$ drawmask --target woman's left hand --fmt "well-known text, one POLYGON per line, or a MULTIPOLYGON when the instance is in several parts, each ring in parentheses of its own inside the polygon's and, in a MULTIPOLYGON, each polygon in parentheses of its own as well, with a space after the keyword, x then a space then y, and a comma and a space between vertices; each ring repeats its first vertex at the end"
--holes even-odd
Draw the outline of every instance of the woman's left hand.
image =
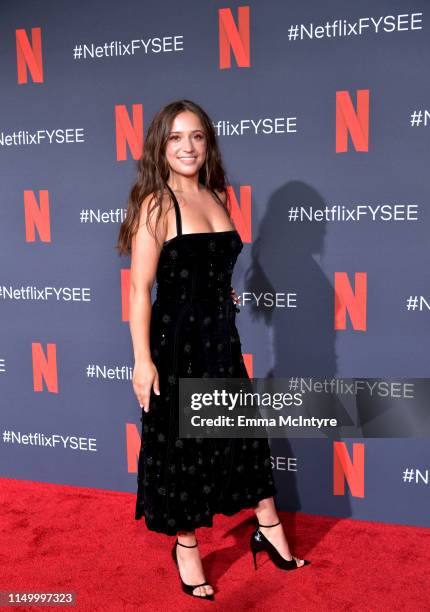
POLYGON ((240 302, 240 298, 236 293, 234 289, 235 288, 232 288, 231 295, 233 300, 235 304, 239 304, 240 302))

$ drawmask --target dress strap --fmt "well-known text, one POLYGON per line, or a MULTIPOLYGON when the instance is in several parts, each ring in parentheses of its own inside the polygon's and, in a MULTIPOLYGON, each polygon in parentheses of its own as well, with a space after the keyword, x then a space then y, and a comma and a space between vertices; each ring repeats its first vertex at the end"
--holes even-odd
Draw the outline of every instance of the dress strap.
POLYGON ((176 220, 177 236, 182 235, 182 226, 180 209, 179 204, 174 193, 168 184, 166 182, 166 187, 167 187, 172 197, 174 205, 175 210, 176 220))

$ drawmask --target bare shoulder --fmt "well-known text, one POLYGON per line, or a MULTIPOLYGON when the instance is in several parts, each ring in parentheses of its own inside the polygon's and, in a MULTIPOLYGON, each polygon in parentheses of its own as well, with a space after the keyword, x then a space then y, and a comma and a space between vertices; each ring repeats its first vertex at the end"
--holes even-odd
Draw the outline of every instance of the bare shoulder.
MULTIPOLYGON (((159 193, 155 192, 150 192, 142 201, 140 208, 140 222, 146 222, 148 216, 148 212, 151 216, 156 204, 158 198, 159 200, 159 193)), ((165 216, 172 206, 172 202, 166 189, 162 195, 160 204, 161 208, 161 216, 165 218, 165 216)))

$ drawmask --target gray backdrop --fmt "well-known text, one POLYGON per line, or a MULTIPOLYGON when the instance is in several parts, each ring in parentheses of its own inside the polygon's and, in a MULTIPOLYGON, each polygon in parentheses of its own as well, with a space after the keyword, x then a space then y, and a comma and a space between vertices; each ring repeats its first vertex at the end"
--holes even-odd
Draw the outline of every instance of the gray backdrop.
MULTIPOLYGON (((1 131, 2 204, 0 209, 1 257, 1 475, 9 477, 134 492, 141 413, 128 375, 88 376, 88 366, 132 369, 133 359, 129 328, 122 309, 129 257, 118 257, 114 248, 120 221, 81 222, 81 210, 106 212, 125 208, 127 194, 135 173, 135 161, 128 146, 125 160, 117 159, 115 108, 124 104, 131 118, 134 104, 143 115, 143 133, 157 109, 176 98, 190 98, 206 108, 214 123, 267 120, 264 128, 218 137, 232 191, 240 199, 240 186, 250 186, 252 194, 252 243, 246 242, 234 273, 236 292, 296 294, 296 308, 243 305, 237 319, 244 353, 253 357, 253 376, 428 377, 430 343, 428 310, 406 310, 408 295, 429 296, 428 135, 424 125, 411 126, 411 112, 425 110, 430 98, 428 5, 422 1, 302 2, 281 1, 251 2, 144 1, 72 3, 58 1, 1 3, 1 131), (290 205, 319 208, 334 204, 342 206, 414 205, 416 221, 371 220, 369 216, 357 222, 292 222, 288 217, 290 205), (358 90, 369 91, 369 148, 359 152, 349 135, 347 152, 336 152, 336 91, 348 91, 355 108, 358 90), (334 273, 346 271, 353 286, 355 272, 367 273, 367 328, 355 330, 347 316, 347 330, 334 330, 334 273), (219 32, 224 30, 220 9, 229 9, 237 25, 239 6, 249 11, 250 66, 240 66, 232 51, 230 67, 219 67, 219 32), (384 28, 346 36, 289 39, 290 26, 383 17, 405 15, 393 30, 387 17, 384 28), (134 55, 73 59, 74 46, 177 36, 177 50, 138 49, 134 55), (41 31, 43 80, 37 83, 29 71, 27 82, 18 83, 17 30, 24 29, 31 43, 33 27, 41 31), (39 206, 41 190, 49 194, 49 239, 26 237, 25 191, 33 191, 39 206), (49 343, 55 347, 58 389, 33 386, 38 360, 31 347, 39 344, 46 355, 49 343), (67 130, 77 134, 80 141, 8 145, 14 131, 67 130), (78 290, 74 298, 24 299, 16 293, 11 299, 6 291, 28 286, 78 290), (29 433, 83 437, 79 450, 70 439, 66 447, 18 437, 29 433), (267 127, 279 124, 277 134, 267 127)), ((271 440, 280 509, 429 526, 428 497, 429 442, 425 439, 361 439, 365 452, 364 497, 355 497, 346 485, 345 496, 333 494, 333 444, 327 440, 271 440), (403 482, 403 470, 414 469, 412 482, 403 482)), ((350 456, 354 440, 345 440, 350 456)))

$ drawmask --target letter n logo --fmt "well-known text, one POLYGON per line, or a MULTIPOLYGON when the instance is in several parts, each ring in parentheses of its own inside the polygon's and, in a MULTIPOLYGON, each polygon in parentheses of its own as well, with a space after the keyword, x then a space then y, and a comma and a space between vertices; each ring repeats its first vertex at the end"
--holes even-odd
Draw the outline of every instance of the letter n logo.
POLYGON ((245 353, 241 355, 244 361, 244 365, 249 378, 253 379, 253 354, 251 353, 245 353))
POLYGON ((58 377, 56 353, 56 345, 53 343, 47 343, 47 354, 44 353, 41 343, 35 342, 32 345, 32 356, 33 378, 34 391, 39 392, 43 391, 43 381, 45 382, 49 392, 54 393, 58 393, 58 377))
POLYGON ((33 82, 43 83, 43 63, 42 52, 41 29, 39 26, 31 29, 32 39, 31 44, 25 29, 16 29, 16 36, 17 72, 18 84, 26 84, 28 81, 28 74, 27 70, 30 72, 33 82))
POLYGON ((251 186, 247 185, 242 185, 240 188, 240 206, 236 196, 236 195, 232 187, 228 186, 227 189, 230 201, 232 206, 231 215, 243 242, 250 243, 252 240, 252 199, 251 186))
POLYGON ((137 473, 138 459, 140 451, 141 442, 141 438, 138 431, 136 425, 131 423, 126 423, 126 442, 127 464, 127 469, 128 473, 137 473))
POLYGON ((116 147, 117 155, 117 161, 123 161, 127 159, 127 155, 126 146, 129 146, 133 159, 137 160, 141 157, 143 146, 143 108, 141 104, 133 104, 132 109, 132 118, 131 120, 125 105, 115 105, 115 112, 116 147))
POLYGON ((125 322, 129 321, 129 310, 130 288, 130 268, 124 269, 126 268, 120 270, 121 295, 122 317, 122 321, 125 322))
POLYGON ((354 108, 350 95, 348 91, 340 91, 336 92, 336 153, 346 152, 348 148, 348 133, 350 134, 352 142, 356 151, 368 152, 369 148, 369 90, 357 90, 357 109, 354 108))
POLYGON ((230 8, 221 8, 218 13, 219 17, 219 65, 220 69, 231 68, 231 51, 233 51, 238 67, 250 67, 250 10, 249 6, 238 7, 238 26, 236 25, 230 8))
POLYGON ((364 271, 355 273, 355 292, 351 286, 348 276, 345 272, 335 272, 334 281, 334 291, 335 295, 334 312, 334 330, 346 330, 346 314, 348 311, 352 324, 354 330, 366 331, 366 310, 367 306, 366 302, 367 294, 367 275, 364 271))
POLYGON ((345 495, 345 480, 347 480, 352 496, 364 498, 364 453, 365 447, 363 443, 353 443, 353 457, 352 461, 344 442, 334 442, 333 449, 333 495, 345 495))
POLYGON ((49 196, 48 190, 39 190, 40 205, 33 190, 24 190, 24 208, 25 234, 26 242, 35 242, 36 238, 36 229, 42 242, 51 242, 50 221, 49 196))

